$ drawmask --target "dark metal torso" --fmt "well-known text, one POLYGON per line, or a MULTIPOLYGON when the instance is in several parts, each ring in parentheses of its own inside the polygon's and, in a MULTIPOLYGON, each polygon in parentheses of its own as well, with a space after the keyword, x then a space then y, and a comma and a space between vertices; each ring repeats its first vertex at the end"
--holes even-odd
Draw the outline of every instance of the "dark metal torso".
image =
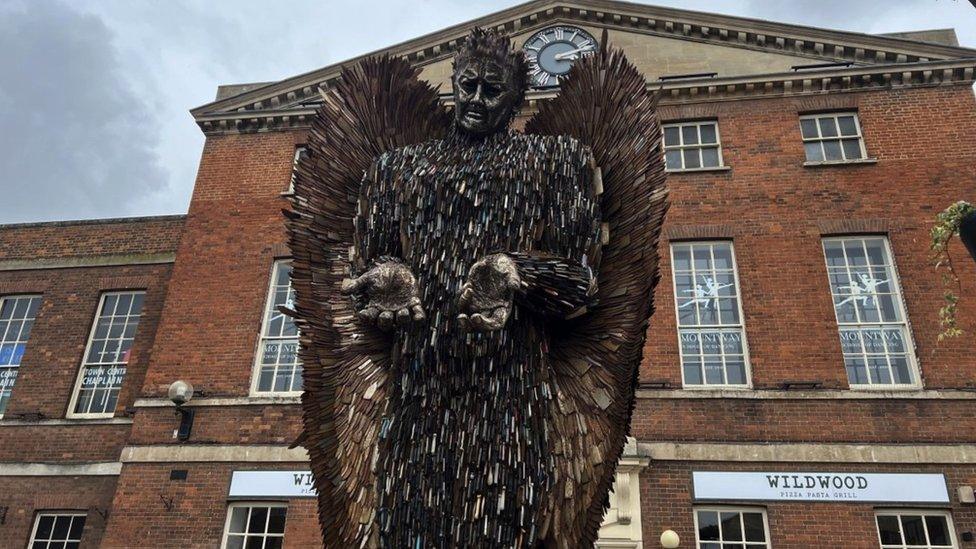
POLYGON ((583 235, 555 229, 581 209, 592 217, 596 207, 580 184, 590 153, 574 139, 503 133, 477 142, 458 136, 399 149, 379 158, 375 180, 386 203, 379 206, 401 233, 400 257, 417 276, 427 320, 399 333, 393 362, 391 400, 382 426, 377 465, 381 542, 384 547, 521 547, 535 544, 539 504, 548 489, 553 465, 546 411, 553 399, 547 366, 547 334, 543 320, 516 306, 505 328, 494 332, 464 333, 457 324, 457 296, 473 262, 494 252, 548 252, 567 257, 581 257, 592 242, 592 232, 583 235))

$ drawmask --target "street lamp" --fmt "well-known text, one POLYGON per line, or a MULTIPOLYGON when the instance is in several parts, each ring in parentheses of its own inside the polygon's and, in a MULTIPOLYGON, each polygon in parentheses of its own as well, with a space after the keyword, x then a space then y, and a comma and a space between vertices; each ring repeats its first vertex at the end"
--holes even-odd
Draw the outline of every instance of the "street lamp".
POLYGON ((182 442, 188 440, 192 429, 194 414, 194 410, 185 408, 185 404, 191 400, 193 396, 193 386, 187 382, 181 380, 177 380, 170 385, 168 392, 169 399, 173 402, 176 407, 176 413, 181 416, 180 426, 177 431, 177 439, 182 442))
POLYGON ((669 529, 661 533, 660 540, 661 546, 665 549, 674 549, 678 548, 680 543, 680 539, 678 535, 675 531, 669 529))

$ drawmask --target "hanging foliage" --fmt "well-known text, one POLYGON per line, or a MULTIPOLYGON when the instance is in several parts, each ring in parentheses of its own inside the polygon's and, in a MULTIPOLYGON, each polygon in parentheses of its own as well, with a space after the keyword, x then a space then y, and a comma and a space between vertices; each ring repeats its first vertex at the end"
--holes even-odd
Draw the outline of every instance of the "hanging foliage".
POLYGON ((976 207, 964 201, 958 201, 937 215, 937 222, 931 230, 931 248, 934 253, 933 262, 937 270, 941 271, 944 290, 944 303, 939 312, 940 322, 942 330, 938 337, 939 341, 962 335, 963 331, 958 327, 956 317, 960 281, 955 271, 949 251, 949 244, 952 238, 958 235, 961 223, 970 216, 976 215, 976 207))

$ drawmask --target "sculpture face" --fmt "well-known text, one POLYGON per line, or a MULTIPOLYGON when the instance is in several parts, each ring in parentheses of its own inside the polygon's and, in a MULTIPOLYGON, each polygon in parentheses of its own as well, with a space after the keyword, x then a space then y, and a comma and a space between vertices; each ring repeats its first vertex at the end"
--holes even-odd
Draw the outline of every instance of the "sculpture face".
POLYGON ((515 107, 520 98, 511 71, 491 61, 473 59, 457 70, 454 77, 455 115, 457 125, 467 133, 479 136, 489 135, 505 129, 514 112, 515 107))

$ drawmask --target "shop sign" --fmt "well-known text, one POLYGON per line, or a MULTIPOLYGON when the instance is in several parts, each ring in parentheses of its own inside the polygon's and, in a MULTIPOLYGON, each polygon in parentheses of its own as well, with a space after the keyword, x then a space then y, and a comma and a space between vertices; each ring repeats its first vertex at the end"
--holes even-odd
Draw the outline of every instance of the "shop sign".
POLYGON ((692 473, 695 500, 815 501, 893 503, 950 503, 945 477, 941 474, 836 473, 823 472, 697 472, 692 473))
POLYGON ((230 487, 229 497, 236 498, 269 497, 293 498, 306 497, 315 497, 317 493, 314 487, 311 471, 233 471, 230 487))

